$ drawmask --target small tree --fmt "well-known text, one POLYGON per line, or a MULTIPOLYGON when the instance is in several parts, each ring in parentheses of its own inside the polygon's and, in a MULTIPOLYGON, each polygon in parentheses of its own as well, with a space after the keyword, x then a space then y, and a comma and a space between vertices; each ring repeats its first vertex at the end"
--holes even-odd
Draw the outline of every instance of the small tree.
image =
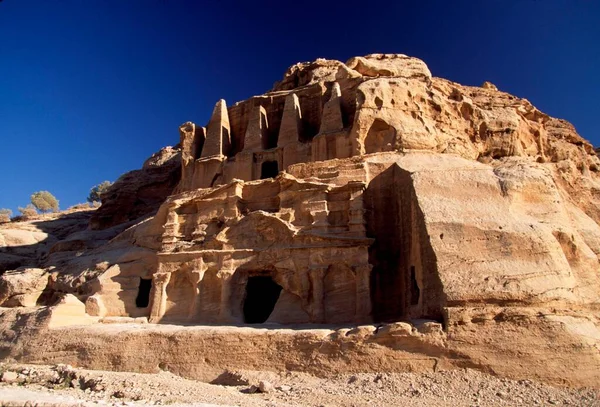
POLYGON ((10 222, 11 214, 12 216, 12 212, 10 209, 6 209, 2 208, 4 209, 0 209, 0 223, 3 223, 10 222))
POLYGON ((31 202, 35 208, 42 212, 54 212, 58 211, 59 207, 59 202, 50 192, 46 191, 39 191, 32 194, 31 198, 31 202))
POLYGON ((100 202, 101 200, 101 195, 105 193, 105 192, 114 184, 108 181, 103 181, 103 182, 91 188, 89 195, 86 200, 90 203, 100 202))
POLYGON ((35 207, 31 204, 29 204, 25 207, 18 207, 18 209, 24 219, 28 219, 36 216, 37 215, 37 211, 35 207))

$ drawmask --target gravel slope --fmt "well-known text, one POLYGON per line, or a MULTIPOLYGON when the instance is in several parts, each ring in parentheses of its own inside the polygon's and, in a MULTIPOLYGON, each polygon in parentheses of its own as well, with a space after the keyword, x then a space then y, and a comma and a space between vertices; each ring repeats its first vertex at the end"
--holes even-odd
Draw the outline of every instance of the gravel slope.
POLYGON ((36 405, 41 407, 92 406, 102 405, 117 406, 125 405, 136 406, 156 405, 195 406, 219 405, 254 406, 383 406, 398 405, 425 406, 512 406, 516 405, 531 406, 561 405, 578 406, 600 406, 600 391, 591 389, 563 389, 525 380, 517 381, 502 379, 473 370, 443 371, 431 374, 367 374, 341 375, 333 379, 321 379, 309 375, 293 373, 278 374, 271 372, 229 372, 221 377, 218 384, 210 384, 184 379, 167 372, 148 374, 83 370, 63 365, 51 366, 13 365, 1 364, 2 378, 0 385, 0 406, 36 405), (265 392, 259 389, 260 382, 265 392))

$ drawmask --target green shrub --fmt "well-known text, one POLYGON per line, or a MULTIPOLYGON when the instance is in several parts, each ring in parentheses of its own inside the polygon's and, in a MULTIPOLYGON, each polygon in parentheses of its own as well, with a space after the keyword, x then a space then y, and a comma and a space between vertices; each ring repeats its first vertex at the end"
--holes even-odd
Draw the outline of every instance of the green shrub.
POLYGON ((46 191, 39 191, 32 194, 31 198, 31 202, 35 208, 42 212, 54 212, 58 211, 59 207, 59 202, 50 192, 46 191))
POLYGON ((91 188, 89 195, 86 200, 90 203, 100 202, 101 200, 101 195, 105 193, 112 185, 114 183, 112 183, 108 181, 103 181, 103 182, 91 188))

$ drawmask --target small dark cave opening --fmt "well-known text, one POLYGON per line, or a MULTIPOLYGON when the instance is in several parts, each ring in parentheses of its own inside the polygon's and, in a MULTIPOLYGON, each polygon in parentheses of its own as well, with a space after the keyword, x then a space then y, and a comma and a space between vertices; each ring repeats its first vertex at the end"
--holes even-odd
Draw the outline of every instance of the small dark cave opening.
POLYGON ((277 161, 266 161, 262 163, 261 168, 261 179, 271 178, 277 176, 279 172, 279 168, 278 163, 277 161))
POLYGON ((150 293, 152 286, 152 279, 146 279, 140 278, 140 282, 138 290, 138 294, 136 298, 136 307, 141 308, 145 308, 149 306, 150 293))
POLYGON ((282 287, 275 283, 270 276, 252 276, 248 278, 246 286, 246 295, 243 307, 244 322, 250 324, 265 323, 273 311, 281 293, 282 287))

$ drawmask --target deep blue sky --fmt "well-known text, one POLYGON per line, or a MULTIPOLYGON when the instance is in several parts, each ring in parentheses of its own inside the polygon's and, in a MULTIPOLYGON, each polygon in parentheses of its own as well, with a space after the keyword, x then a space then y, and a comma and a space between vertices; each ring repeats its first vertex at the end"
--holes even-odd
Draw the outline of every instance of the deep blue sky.
POLYGON ((60 201, 62 209, 85 200, 91 186, 105 180, 115 181, 121 173, 140 167, 144 160, 161 147, 178 143, 178 125, 189 120, 205 125, 216 101, 224 97, 229 104, 267 91, 291 64, 320 57, 344 61, 353 56, 377 52, 406 54, 424 59, 433 74, 465 84, 479 85, 487 79, 503 90, 525 98, 547 113, 571 121, 582 136, 600 145, 600 0, 421 0, 378 2, 251 1, 117 0, 6 0, 0 2, 0 207, 15 208, 26 205, 32 192, 49 189, 60 201))

